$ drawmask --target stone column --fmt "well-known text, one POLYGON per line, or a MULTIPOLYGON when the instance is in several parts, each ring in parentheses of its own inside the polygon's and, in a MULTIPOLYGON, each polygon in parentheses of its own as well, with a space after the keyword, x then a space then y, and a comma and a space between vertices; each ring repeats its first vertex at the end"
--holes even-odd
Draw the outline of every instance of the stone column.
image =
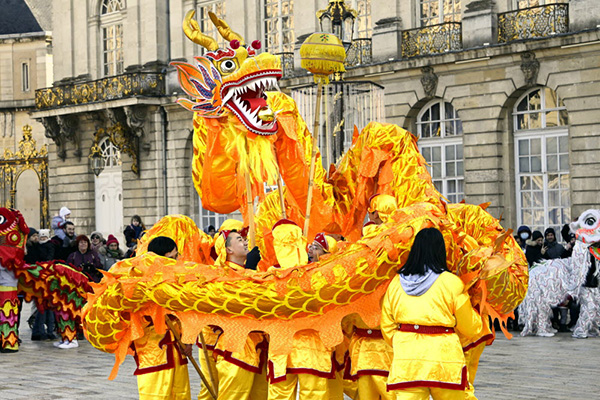
POLYGON ((586 29, 594 29, 600 26, 600 8, 598 5, 597 0, 569 0, 569 31, 574 32, 586 29))
POLYGON ((491 0, 479 0, 473 1, 466 5, 462 20, 462 26, 463 48, 469 48, 482 46, 497 42, 497 15, 494 10, 494 2, 491 0))
POLYGON ((401 20, 397 17, 393 17, 391 18, 385 18, 377 21, 373 30, 372 45, 372 49, 373 61, 387 61, 391 59, 401 59, 401 20))

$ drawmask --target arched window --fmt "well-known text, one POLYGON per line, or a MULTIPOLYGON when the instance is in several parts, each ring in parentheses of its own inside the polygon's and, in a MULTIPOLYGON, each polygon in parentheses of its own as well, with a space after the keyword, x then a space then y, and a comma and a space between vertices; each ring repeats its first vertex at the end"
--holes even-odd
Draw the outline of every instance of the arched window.
POLYGON ((100 6, 100 25, 102 40, 102 70, 103 76, 109 76, 121 74, 124 70, 123 51, 123 31, 122 16, 121 12, 126 8, 125 0, 103 0, 100 6))
POLYGON ((539 230, 543 232, 546 227, 553 227, 558 233, 562 225, 571 221, 570 210, 569 159, 568 148, 568 115, 565 107, 554 91, 548 88, 535 88, 522 95, 513 110, 515 143, 516 180, 517 208, 518 212, 517 219, 518 225, 527 225, 533 230, 539 230))
POLYGON ((101 151, 102 156, 104 160, 104 168, 110 168, 120 166, 122 164, 120 151, 109 139, 108 137, 104 137, 99 144, 101 151))
POLYGON ((265 51, 275 54, 283 52, 293 52, 294 42, 295 42, 293 12, 294 4, 294 0, 264 0, 264 6, 263 10, 264 20, 265 51))
POLYGON ((432 177, 433 182, 437 189, 441 193, 451 202, 455 203, 461 201, 464 197, 464 177, 462 129, 462 123, 451 104, 440 99, 436 99, 424 106, 417 118, 417 131, 419 138, 419 147, 421 152, 428 164, 428 169, 432 177))

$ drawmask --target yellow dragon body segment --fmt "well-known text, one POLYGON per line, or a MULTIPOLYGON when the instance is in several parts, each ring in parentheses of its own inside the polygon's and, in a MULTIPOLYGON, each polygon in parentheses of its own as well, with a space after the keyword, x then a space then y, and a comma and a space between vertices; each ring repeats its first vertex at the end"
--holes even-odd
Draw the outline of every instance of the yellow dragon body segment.
POLYGON ((191 13, 186 16, 183 27, 188 37, 211 50, 193 64, 173 63, 178 68, 181 86, 195 101, 181 100, 183 106, 194 112, 194 144, 193 178, 204 207, 224 214, 240 209, 246 217, 247 192, 244 183, 245 173, 250 173, 253 198, 260 197, 255 223, 262 260, 258 271, 233 271, 214 266, 210 253, 212 239, 199 230, 189 218, 182 216, 166 216, 143 237, 137 257, 116 263, 90 297, 84 312, 84 325, 90 342, 99 349, 117 355, 111 379, 130 348, 131 342, 143 335, 142 320, 151 316, 159 333, 164 331, 164 314, 175 314, 181 322, 184 342, 193 343, 204 325, 218 325, 224 330, 227 350, 240 351, 250 331, 259 330, 270 334, 269 351, 273 354, 288 354, 294 333, 304 329, 315 329, 327 347, 342 342, 341 320, 347 315, 358 314, 370 327, 379 324, 380 301, 389 283, 406 260, 416 233, 426 227, 438 227, 446 239, 448 268, 464 280, 474 304, 481 313, 505 321, 525 295, 527 284, 527 261, 510 234, 481 206, 444 203, 433 185, 413 135, 398 126, 373 122, 355 135, 352 146, 334 169, 327 173, 318 158, 311 209, 309 237, 320 231, 343 234, 350 241, 339 243, 340 251, 317 262, 285 270, 266 269, 276 263, 271 230, 282 214, 277 192, 264 196, 264 184, 276 184, 280 174, 284 183, 286 216, 301 226, 304 221, 312 138, 292 99, 275 91, 281 72, 278 58, 266 53, 256 56, 257 44, 246 47, 223 21, 218 21, 219 31, 232 41, 227 49, 220 49, 198 29, 191 13), (361 237, 361 229, 370 196, 376 193, 391 194, 397 199, 398 208, 387 222, 361 237), (150 240, 160 234, 176 239, 181 256, 177 262, 145 252, 150 240))

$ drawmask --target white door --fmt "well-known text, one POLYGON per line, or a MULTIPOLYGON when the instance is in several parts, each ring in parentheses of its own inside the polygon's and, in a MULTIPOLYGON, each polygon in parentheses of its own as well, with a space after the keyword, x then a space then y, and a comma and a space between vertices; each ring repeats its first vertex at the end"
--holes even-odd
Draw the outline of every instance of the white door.
POLYGON ((100 146, 105 162, 105 167, 101 174, 95 178, 95 204, 96 230, 101 232, 106 240, 110 233, 119 240, 120 248, 125 251, 126 247, 123 232, 124 228, 123 221, 123 203, 122 174, 120 153, 117 147, 108 140, 108 138, 105 138, 101 141, 100 146))

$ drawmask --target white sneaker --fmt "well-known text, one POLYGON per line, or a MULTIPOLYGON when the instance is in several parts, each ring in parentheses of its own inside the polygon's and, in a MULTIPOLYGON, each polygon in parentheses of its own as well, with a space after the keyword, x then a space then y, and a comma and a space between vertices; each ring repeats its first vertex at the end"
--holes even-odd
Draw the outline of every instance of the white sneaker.
POLYGON ((586 339, 588 336, 585 334, 578 333, 574 333, 571 335, 573 338, 580 339, 586 339))
POLYGON ((58 348, 63 349, 68 349, 75 348, 79 347, 77 340, 74 340, 70 342, 65 342, 62 344, 58 346, 58 348))
POLYGON ((60 340, 61 341, 57 341, 53 343, 54 348, 55 347, 58 347, 64 343, 64 341, 60 340))
POLYGON ((538 332, 536 335, 536 336, 541 337, 551 337, 555 336, 555 334, 550 332, 538 332))

